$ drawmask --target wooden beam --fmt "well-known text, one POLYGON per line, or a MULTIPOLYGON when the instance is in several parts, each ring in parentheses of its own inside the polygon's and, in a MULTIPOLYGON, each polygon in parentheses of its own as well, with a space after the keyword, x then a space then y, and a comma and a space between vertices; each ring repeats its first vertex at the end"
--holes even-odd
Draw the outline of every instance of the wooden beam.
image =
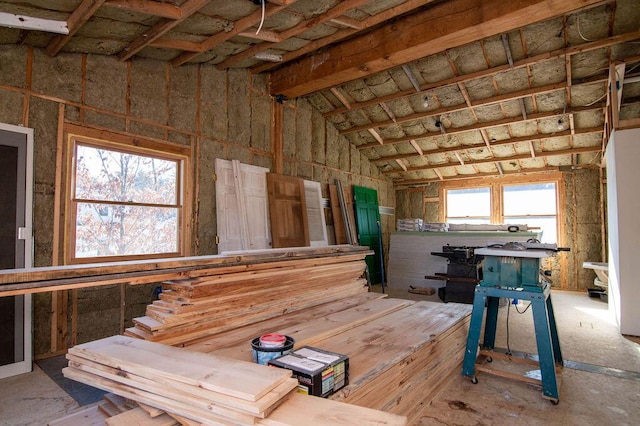
POLYGON ((511 31, 520 27, 552 18, 586 6, 600 3, 602 0, 482 0, 452 0, 436 4, 420 12, 400 18, 396 21, 366 34, 346 41, 321 52, 271 72, 271 93, 284 95, 291 99, 379 72, 480 39, 511 31))
MULTIPOLYGON (((601 146, 596 146, 584 147, 551 151, 537 151, 535 156, 541 158, 545 157, 578 154, 582 153, 597 152, 601 152, 601 146)), ((525 159, 530 159, 531 157, 530 153, 503 157, 498 157, 467 161, 465 165, 472 165, 492 163, 499 161, 509 161, 525 159)), ((407 172, 425 170, 430 170, 458 166, 461 164, 455 163, 443 163, 441 164, 434 164, 423 166, 411 167, 406 170, 407 172)), ((398 173, 400 170, 387 170, 382 172, 384 174, 389 174, 398 173)))
POLYGON ((333 95, 348 109, 350 109, 350 104, 344 95, 336 88, 332 88, 330 90, 333 95))
POLYGON ((149 0, 107 0, 104 5, 107 6, 129 11, 144 14, 156 16, 164 18, 176 20, 182 18, 182 13, 181 8, 172 4, 149 0))
POLYGON ((178 25, 198 10, 210 2, 212 0, 188 0, 180 6, 180 10, 181 14, 179 19, 170 19, 159 22, 152 27, 141 36, 122 50, 118 56, 120 61, 126 61, 154 41, 178 25))
POLYGON ((463 174, 464 175, 447 176, 445 179, 437 169, 433 170, 441 178, 437 179, 418 179, 394 181, 393 184, 395 187, 406 186, 411 186, 422 185, 435 182, 465 180, 486 178, 489 177, 496 177, 514 175, 524 175, 554 172, 558 171, 558 167, 543 167, 541 168, 529 169, 517 171, 503 171, 503 175, 495 172, 484 172, 471 175, 463 174))
POLYGON ((418 154, 418 155, 422 156, 424 155, 423 151, 416 141, 414 140, 409 140, 410 144, 411 144, 418 154))
MULTIPOLYGON (((431 117, 437 117, 444 114, 461 111, 469 108, 466 102, 452 106, 444 107, 429 111, 410 114, 400 117, 395 120, 386 120, 373 123, 356 126, 339 131, 341 135, 367 130, 370 128, 386 126, 396 123, 403 123, 431 117)), ((474 108, 517 99, 534 95, 547 93, 560 90, 564 90, 566 85, 562 82, 560 83, 537 87, 477 100, 471 102, 471 107, 474 108)), ((587 84, 594 84, 592 82, 587 84)))
MULTIPOLYGON (((293 27, 280 33, 281 40, 286 40, 307 31, 312 28, 318 25, 328 21, 333 18, 338 17, 352 9, 368 2, 368 0, 346 0, 340 2, 335 6, 322 14, 302 21, 293 27)), ((245 59, 250 58, 261 52, 268 50, 273 45, 270 43, 262 43, 253 46, 228 58, 224 61, 217 65, 217 69, 226 69, 245 59)))
MULTIPOLYGON (((581 44, 577 46, 559 49, 551 52, 543 53, 516 61, 512 67, 507 64, 498 66, 459 76, 454 77, 436 82, 426 83, 419 87, 421 92, 448 86, 498 74, 507 70, 524 68, 536 63, 546 61, 557 59, 565 56, 577 54, 599 49, 617 44, 635 40, 640 38, 640 30, 622 34, 593 42, 581 44)), ((415 94, 414 90, 410 89, 401 91, 385 96, 374 98, 373 99, 352 104, 352 109, 355 110, 363 108, 383 102, 404 98, 415 94)), ((325 113, 322 116, 327 117, 346 112, 343 108, 337 108, 333 110, 325 113)), ((639 56, 622 59, 627 63, 640 60, 639 56)))
POLYGON ((380 145, 384 144, 382 137, 379 135, 375 129, 368 129, 368 131, 373 137, 375 139, 379 142, 380 145))
POLYGON ((284 158, 283 149, 283 105, 274 99, 272 101, 272 135, 274 154, 274 172, 278 174, 283 174, 283 156, 284 158))
MULTIPOLYGON (((197 57, 203 52, 207 51, 237 35, 245 31, 260 21, 262 17, 262 13, 261 9, 257 9, 252 13, 234 22, 233 28, 229 31, 222 31, 208 38, 200 44, 201 52, 186 52, 174 59, 171 63, 175 66, 179 66, 197 57)), ((265 18, 269 17, 297 1, 298 0, 285 0, 282 5, 274 5, 270 4, 266 6, 265 14, 265 18)))
MULTIPOLYGON (((383 11, 362 21, 363 28, 372 28, 381 23, 399 16, 432 2, 436 0, 408 0, 398 5, 383 11)), ((284 62, 292 61, 297 58, 313 52, 325 46, 339 41, 356 34, 359 30, 351 28, 345 28, 331 35, 309 43, 301 48, 283 55, 284 62)), ((277 65, 266 63, 251 68, 251 73, 258 73, 268 71, 277 65)))
MULTIPOLYGON (((568 130, 566 131, 553 133, 511 138, 492 142, 491 147, 517 144, 518 143, 525 143, 559 137, 571 136, 571 132, 568 130)), ((487 146, 483 143, 476 143, 476 144, 446 147, 423 151, 421 155, 439 154, 448 153, 455 153, 470 149, 481 149, 487 146)), ((386 156, 370 161, 375 164, 383 164, 389 161, 393 161, 401 159, 415 158, 419 156, 410 152, 409 154, 399 154, 390 156, 386 156)), ((604 130, 600 127, 593 127, 591 128, 576 129, 576 134, 587 134, 600 133, 604 130)), ((531 154, 535 156, 535 152, 531 154)))
POLYGON ((155 40, 148 45, 153 47, 169 49, 173 49, 190 52, 201 52, 201 48, 199 43, 182 40, 175 39, 171 39, 164 37, 155 40))
POLYGON ((71 14, 67 20, 67 26, 69 30, 68 34, 54 37, 49 43, 46 50, 50 56, 55 56, 71 39, 75 34, 91 17, 104 2, 106 0, 83 0, 71 14))
POLYGON ((363 29, 363 26, 361 22, 351 18, 349 18, 345 16, 341 16, 334 18, 330 19, 330 22, 347 27, 359 30, 363 29))
MULTIPOLYGON (((502 119, 466 126, 455 128, 449 128, 446 134, 450 135, 478 130, 483 131, 484 129, 512 124, 521 123, 549 118, 558 117, 564 115, 565 111, 553 111, 533 114, 530 114, 526 120, 511 118, 502 119)), ((384 140, 384 145, 391 145, 406 142, 413 140, 421 140, 436 136, 440 136, 441 132, 430 132, 420 135, 414 135, 398 138, 384 140)), ((603 110, 604 105, 594 105, 589 107, 578 107, 567 110, 566 113, 575 113, 583 111, 603 110)), ((378 141, 373 143, 363 144, 356 147, 359 150, 372 148, 380 146, 378 141)))
POLYGON ((257 33, 257 35, 255 31, 244 31, 239 33, 238 36, 259 40, 275 43, 281 42, 283 40, 281 36, 277 33, 272 31, 265 31, 264 29, 257 33))

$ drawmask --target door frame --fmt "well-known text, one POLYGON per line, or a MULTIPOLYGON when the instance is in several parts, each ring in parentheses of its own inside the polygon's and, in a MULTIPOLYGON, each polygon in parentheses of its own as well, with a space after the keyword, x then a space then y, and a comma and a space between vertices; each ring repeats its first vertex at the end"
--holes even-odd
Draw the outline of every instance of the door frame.
MULTIPOLYGON (((25 226, 17 232, 24 241, 24 268, 33 268, 33 234, 32 230, 33 222, 32 218, 33 202, 33 183, 34 129, 2 123, 0 123, 0 130, 26 135, 25 200, 25 226)), ((5 365, 0 367, 0 378, 10 377, 16 375, 32 371, 32 294, 26 294, 21 297, 23 297, 23 304, 22 308, 23 318, 23 361, 5 365)))

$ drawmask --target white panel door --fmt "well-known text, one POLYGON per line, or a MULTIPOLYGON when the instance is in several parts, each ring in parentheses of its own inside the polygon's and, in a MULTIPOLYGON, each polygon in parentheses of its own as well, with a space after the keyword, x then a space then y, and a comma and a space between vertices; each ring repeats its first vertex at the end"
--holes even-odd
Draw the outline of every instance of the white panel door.
POLYGON ((242 250, 240 214, 240 208, 236 191, 236 181, 231 161, 216 159, 215 163, 216 183, 215 182, 216 198, 217 234, 219 239, 218 246, 218 252, 242 250))
POLYGON ((241 176, 245 214, 247 220, 248 244, 247 249, 264 249, 271 248, 271 241, 269 221, 269 210, 268 205, 266 175, 270 171, 266 168, 251 165, 241 164, 241 176))
POLYGON ((328 245, 328 241, 325 218, 322 203, 322 199, 321 186, 319 182, 304 180, 304 185, 309 234, 310 246, 315 247, 328 245))
POLYGON ((215 168, 217 177, 216 184, 216 199, 217 231, 219 239, 218 252, 233 251, 253 249, 265 249, 271 247, 269 224, 266 180, 267 168, 243 164, 236 160, 229 161, 216 158, 215 168))

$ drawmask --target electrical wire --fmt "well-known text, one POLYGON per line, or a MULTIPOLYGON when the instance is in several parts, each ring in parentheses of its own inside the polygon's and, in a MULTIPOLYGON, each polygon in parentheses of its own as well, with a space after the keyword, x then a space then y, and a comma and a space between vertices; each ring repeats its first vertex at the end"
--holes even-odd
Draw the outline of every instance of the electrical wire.
POLYGON ((523 314, 526 313, 527 310, 531 307, 531 303, 529 303, 526 308, 522 311, 519 310, 517 304, 516 306, 516 310, 519 314, 523 314))
POLYGON ((581 39, 587 42, 597 41, 597 39, 589 39, 584 36, 581 31, 580 26, 580 16, 578 16, 577 19, 577 31, 581 39))
POLYGON ((265 20, 266 10, 266 0, 261 0, 262 13, 261 20, 261 21, 257 30, 255 34, 258 35, 262 28, 265 20))

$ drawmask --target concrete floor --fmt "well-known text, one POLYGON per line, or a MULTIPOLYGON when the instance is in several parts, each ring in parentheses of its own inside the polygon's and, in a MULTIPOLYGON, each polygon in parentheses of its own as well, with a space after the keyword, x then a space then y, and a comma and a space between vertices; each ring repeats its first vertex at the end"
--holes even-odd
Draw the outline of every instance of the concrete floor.
MULTIPOLYGON (((460 375, 455 375, 450 383, 424 410, 419 425, 541 425, 636 425, 640 420, 640 380, 620 378, 609 375, 564 368, 561 376, 560 403, 555 406, 542 398, 540 387, 481 373, 478 375, 479 383, 475 385, 460 375)), ((640 339, 626 337, 619 334, 605 303, 599 300, 591 299, 584 293, 554 292, 552 296, 563 354, 565 360, 620 369, 640 374, 640 339)), ((34 364, 34 372, 0 380, 0 425, 44 425, 48 422, 80 409, 74 401, 34 364)), ((532 353, 536 352, 531 313, 518 314, 512 306, 509 314, 510 334, 509 343, 512 350, 532 353)), ((506 317, 507 307, 500 308, 496 347, 506 348, 506 317)), ((390 290, 391 296, 425 300, 436 300, 437 298, 403 294, 390 290)))

